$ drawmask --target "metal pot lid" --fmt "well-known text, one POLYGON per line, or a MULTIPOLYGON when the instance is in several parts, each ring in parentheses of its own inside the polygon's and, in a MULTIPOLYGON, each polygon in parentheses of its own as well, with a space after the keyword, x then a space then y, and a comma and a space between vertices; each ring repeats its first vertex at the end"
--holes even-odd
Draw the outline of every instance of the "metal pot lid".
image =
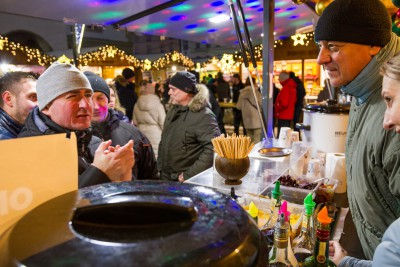
POLYGON ((267 261, 267 250, 265 241, 257 227, 249 218, 246 211, 227 196, 207 187, 173 182, 148 181, 129 182, 104 184, 86 188, 57 197, 37 207, 27 214, 0 237, 0 266, 18 266, 22 264, 28 266, 260 266, 267 261))
POLYGON ((307 104, 304 108, 306 112, 317 112, 321 113, 338 114, 349 114, 350 108, 350 104, 338 104, 336 100, 328 100, 325 102, 307 104))

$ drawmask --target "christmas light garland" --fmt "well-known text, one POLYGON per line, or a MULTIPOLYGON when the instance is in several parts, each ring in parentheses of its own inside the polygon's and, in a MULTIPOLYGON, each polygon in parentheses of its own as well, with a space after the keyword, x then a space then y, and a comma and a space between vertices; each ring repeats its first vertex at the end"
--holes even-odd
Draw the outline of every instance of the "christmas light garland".
POLYGON ((47 66, 49 65, 56 60, 56 58, 52 56, 47 55, 41 52, 40 50, 21 45, 22 44, 11 42, 13 41, 9 41, 7 37, 4 37, 0 35, 0 51, 6 51, 10 52, 13 56, 17 56, 17 52, 25 56, 26 57, 26 61, 31 64, 37 62, 38 65, 43 66, 47 66))
POLYGON ((176 51, 173 51, 173 52, 165 54, 164 56, 152 62, 152 67, 157 70, 165 68, 171 64, 175 63, 181 65, 190 69, 194 68, 194 63, 191 59, 180 53, 176 51))
POLYGON ((126 61, 127 65, 134 66, 132 67, 144 69, 144 61, 137 58, 131 55, 128 55, 123 51, 114 46, 109 46, 107 45, 102 47, 98 48, 98 50, 93 52, 87 53, 78 57, 78 63, 82 66, 95 65, 105 61, 108 59, 113 59, 118 58, 122 61, 126 61))

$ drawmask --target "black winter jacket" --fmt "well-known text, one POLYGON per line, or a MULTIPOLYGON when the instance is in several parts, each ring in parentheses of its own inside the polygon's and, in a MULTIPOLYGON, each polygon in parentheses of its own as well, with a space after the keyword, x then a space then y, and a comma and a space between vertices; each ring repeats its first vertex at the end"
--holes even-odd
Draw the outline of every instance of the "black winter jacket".
POLYGON ((153 149, 148 139, 138 128, 131 124, 119 120, 118 114, 114 109, 109 109, 109 114, 107 120, 101 123, 92 123, 92 131, 94 135, 106 141, 112 139, 112 146, 118 145, 123 146, 131 140, 135 141, 134 142, 135 164, 132 170, 133 179, 134 178, 141 180, 148 179, 157 179, 158 177, 157 165, 153 149))
POLYGON ((204 86, 198 86, 199 91, 190 102, 188 106, 173 105, 167 114, 164 124, 161 141, 159 145, 158 164, 158 168, 161 173, 161 179, 168 180, 177 181, 180 174, 183 173, 184 180, 186 180, 203 171, 213 166, 213 147, 211 139, 221 134, 214 114, 210 110, 208 101, 209 97, 208 89, 204 86))
POLYGON ((21 130, 23 126, 8 115, 4 110, 0 108, 0 140, 16 138, 21 130))
MULTIPOLYGON (((91 164, 94 158, 94 154, 101 142, 100 138, 94 137, 89 129, 85 131, 75 131, 77 137, 78 159, 79 178, 78 183, 78 187, 81 188, 88 186, 110 182, 110 181, 106 174, 91 164)), ((62 133, 66 133, 68 137, 71 131, 61 127, 44 114, 36 107, 30 113, 25 121, 25 125, 18 136, 18 138, 23 137, 47 135, 62 133)))

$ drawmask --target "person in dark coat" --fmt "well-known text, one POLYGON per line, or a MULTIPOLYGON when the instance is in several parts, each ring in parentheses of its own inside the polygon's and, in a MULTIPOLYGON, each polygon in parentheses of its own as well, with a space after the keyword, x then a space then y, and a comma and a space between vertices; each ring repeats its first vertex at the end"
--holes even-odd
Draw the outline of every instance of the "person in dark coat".
POLYGON ((31 110, 37 105, 36 88, 36 78, 29 72, 15 71, 17 72, 9 72, 3 75, 0 79, 0 140, 16 138, 22 129, 26 118, 31 110))
POLYGON ((131 170, 134 164, 133 143, 132 141, 121 147, 115 147, 111 146, 111 141, 102 142, 99 138, 93 136, 90 127, 93 114, 93 106, 92 97, 93 91, 88 80, 84 74, 71 64, 61 63, 56 62, 51 65, 39 78, 37 82, 37 92, 38 106, 31 111, 26 119, 25 124, 18 137, 38 136, 65 133, 67 138, 74 132, 77 138, 78 162, 78 169, 79 173, 78 188, 115 181, 130 181, 132 178, 131 170))
MULTIPOLYGON (((245 87, 240 78, 239 74, 235 73, 232 77, 233 86, 232 91, 233 92, 232 97, 233 103, 237 103, 238 101, 241 90, 245 87)), ((234 131, 238 136, 239 134, 240 123, 244 124, 243 123, 242 115, 242 111, 236 108, 233 108, 234 122, 234 131)), ((244 134, 245 136, 247 133, 245 128, 243 124, 243 135, 244 134)))
POLYGON ((116 77, 115 82, 116 87, 118 96, 122 106, 126 109, 126 115, 129 119, 129 121, 132 121, 134 106, 136 103, 138 98, 137 94, 135 90, 135 83, 133 82, 135 78, 135 74, 133 70, 129 68, 125 68, 122 72, 122 76, 120 75, 116 77))
POLYGON ((182 71, 175 74, 170 81, 170 89, 169 93, 172 101, 172 107, 168 112, 165 120, 160 144, 157 162, 161 178, 166 180, 183 182, 193 176, 213 166, 213 147, 211 139, 220 135, 220 131, 217 124, 215 116, 209 107, 209 96, 208 89, 204 86, 198 87, 195 76, 189 72, 182 71))
POLYGON ((297 86, 296 87, 296 93, 297 99, 296 101, 294 113, 293 120, 294 129, 296 130, 296 124, 301 121, 300 120, 301 115, 304 104, 304 98, 306 94, 306 93, 303 81, 298 77, 296 76, 294 72, 289 72, 289 77, 296 82, 297 86))
POLYGON ((131 140, 134 141, 135 164, 132 169, 132 175, 134 179, 142 180, 149 179, 157 179, 158 175, 157 166, 154 152, 149 140, 137 127, 131 124, 121 121, 120 120, 117 112, 108 106, 110 99, 110 90, 104 79, 92 72, 86 71, 84 73, 88 79, 94 92, 93 97, 93 108, 94 114, 92 122, 92 130, 94 135, 104 140, 111 140, 114 147, 118 145, 123 146, 131 140))

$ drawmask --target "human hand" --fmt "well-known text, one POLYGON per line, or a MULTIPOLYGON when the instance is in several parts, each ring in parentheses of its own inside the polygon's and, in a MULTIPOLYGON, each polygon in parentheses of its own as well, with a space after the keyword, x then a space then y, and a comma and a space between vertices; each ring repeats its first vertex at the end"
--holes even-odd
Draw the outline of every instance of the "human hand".
POLYGON ((110 146, 111 142, 110 140, 105 142, 102 142, 96 151, 92 165, 96 167, 105 173, 112 182, 125 181, 130 181, 132 178, 132 169, 134 165, 135 161, 133 147, 133 141, 131 140, 125 145, 121 147, 118 145, 114 147, 110 146))
POLYGON ((338 266, 341 260, 346 256, 347 256, 347 251, 345 251, 338 241, 330 241, 329 244, 329 255, 331 260, 338 266))
POLYGON ((178 181, 180 182, 184 182, 185 180, 182 172, 178 177, 178 181))

